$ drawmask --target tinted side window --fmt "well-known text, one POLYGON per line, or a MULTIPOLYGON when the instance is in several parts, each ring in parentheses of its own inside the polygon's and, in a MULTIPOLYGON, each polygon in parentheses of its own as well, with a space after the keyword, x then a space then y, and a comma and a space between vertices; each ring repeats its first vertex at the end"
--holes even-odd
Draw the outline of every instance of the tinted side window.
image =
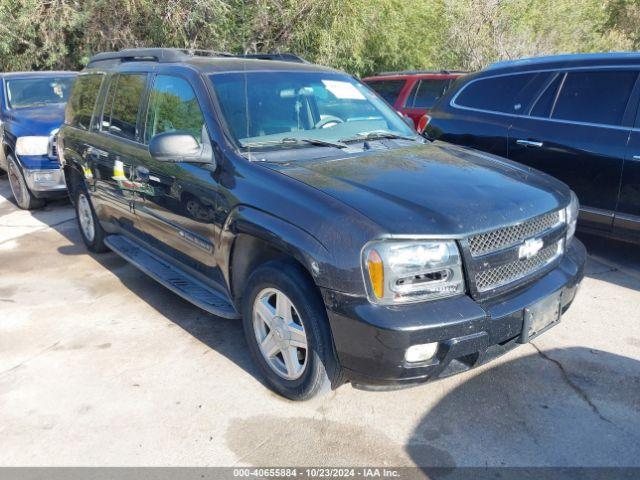
POLYGON ((449 86, 450 80, 441 80, 429 79, 427 80, 421 80, 417 86, 417 91, 415 92, 415 96, 409 97, 413 99, 413 108, 431 108, 440 97, 442 96, 449 86))
POLYGON ((527 87, 537 77, 535 73, 529 73, 527 74, 520 74, 481 79, 469 84, 460 92, 455 101, 457 105, 484 110, 508 113, 517 113, 515 106, 517 97, 521 90, 527 87))
POLYGON ((179 77, 163 75, 158 75, 155 80, 150 99, 146 122, 145 135, 147 142, 155 135, 163 132, 180 131, 192 134, 200 143, 204 122, 204 118, 195 94, 189 82, 179 77))
POLYGON ((367 82, 367 85, 371 88, 383 98, 390 104, 393 105, 397 99, 401 91, 405 84, 405 80, 385 80, 381 81, 375 81, 367 82))
POLYGON ((555 101, 558 89, 564 77, 564 74, 560 74, 555 77, 538 98, 532 108, 530 114, 531 116, 542 117, 548 117, 555 101))
POLYGON ((620 125, 632 89, 639 73, 631 71, 593 71, 591 72, 569 72, 566 77, 552 113, 552 118, 593 123, 613 125, 620 125))
POLYGON ((65 122, 70 125, 85 130, 89 130, 94 108, 104 76, 103 74, 87 74, 78 76, 74 83, 72 93, 66 108, 65 117, 65 122))
POLYGON ((105 106, 102 125, 103 130, 118 136, 132 140, 136 140, 137 134, 136 127, 138 114, 145 87, 147 74, 118 74, 112 80, 108 97, 105 106))

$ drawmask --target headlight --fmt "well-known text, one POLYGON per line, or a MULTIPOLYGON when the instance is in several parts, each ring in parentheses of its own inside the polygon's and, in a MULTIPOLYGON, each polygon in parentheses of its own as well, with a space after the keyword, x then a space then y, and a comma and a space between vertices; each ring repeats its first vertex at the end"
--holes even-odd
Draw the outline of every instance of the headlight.
POLYGON ((20 156, 39 156, 48 154, 49 140, 49 136, 24 136, 22 137, 18 137, 16 144, 16 154, 20 156))
POLYGON ((464 293, 464 282, 460 255, 455 241, 410 241, 383 240, 367 243, 362 254, 362 266, 370 302, 382 304, 398 304, 423 301, 452 296, 464 293))
POLYGON ((579 209, 579 202, 577 197, 575 193, 571 190, 571 198, 569 206, 565 210, 565 216, 567 224, 566 244, 569 245, 575 234, 578 217, 579 209))

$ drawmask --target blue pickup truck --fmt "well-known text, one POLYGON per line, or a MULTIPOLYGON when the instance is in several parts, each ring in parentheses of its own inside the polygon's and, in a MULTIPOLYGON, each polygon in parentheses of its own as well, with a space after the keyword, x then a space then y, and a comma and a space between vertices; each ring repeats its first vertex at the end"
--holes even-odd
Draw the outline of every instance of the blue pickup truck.
POLYGON ((17 204, 21 208, 29 210, 42 207, 47 199, 66 196, 66 184, 57 159, 56 144, 56 133, 64 118, 64 110, 76 73, 72 72, 16 72, 14 73, 0 73, 1 88, 0 93, 0 138, 2 145, 0 152, 0 168, 8 173, 9 182, 17 204))

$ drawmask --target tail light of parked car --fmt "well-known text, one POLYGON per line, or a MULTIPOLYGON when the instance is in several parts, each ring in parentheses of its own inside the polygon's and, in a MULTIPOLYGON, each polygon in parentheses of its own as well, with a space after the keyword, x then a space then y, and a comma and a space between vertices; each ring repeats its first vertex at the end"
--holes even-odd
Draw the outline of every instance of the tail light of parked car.
POLYGON ((423 134, 426 128, 430 122, 431 121, 431 117, 429 115, 425 114, 419 119, 418 124, 416 129, 419 134, 423 134))

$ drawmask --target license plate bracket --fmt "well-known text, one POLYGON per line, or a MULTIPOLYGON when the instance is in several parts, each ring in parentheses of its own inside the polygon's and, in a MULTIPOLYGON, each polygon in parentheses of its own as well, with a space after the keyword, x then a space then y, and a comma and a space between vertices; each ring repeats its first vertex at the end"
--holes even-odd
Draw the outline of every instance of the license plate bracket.
POLYGON ((519 339, 519 343, 526 343, 553 326, 559 323, 561 315, 561 305, 562 291, 558 291, 547 297, 525 308, 523 317, 524 317, 522 333, 519 339))

